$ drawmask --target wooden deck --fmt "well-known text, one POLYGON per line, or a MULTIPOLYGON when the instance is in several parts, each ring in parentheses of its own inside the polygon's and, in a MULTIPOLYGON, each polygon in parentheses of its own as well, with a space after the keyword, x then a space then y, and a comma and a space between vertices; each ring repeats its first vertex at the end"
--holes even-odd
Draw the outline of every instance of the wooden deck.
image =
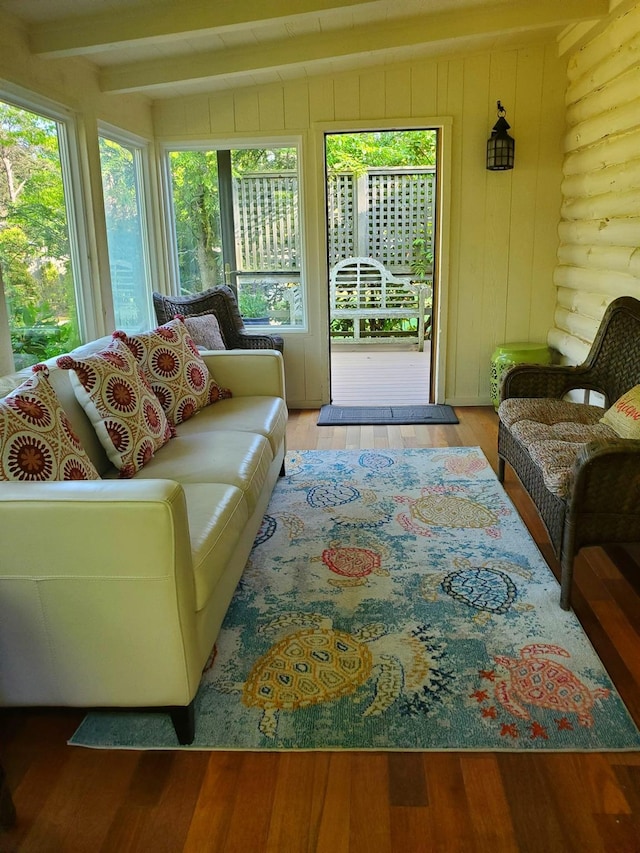
POLYGON ((342 345, 333 345, 331 349, 331 402, 335 405, 425 405, 429 403, 430 379, 430 341, 425 341, 425 352, 418 352, 415 348, 401 350, 388 348, 383 345, 349 347, 342 345))

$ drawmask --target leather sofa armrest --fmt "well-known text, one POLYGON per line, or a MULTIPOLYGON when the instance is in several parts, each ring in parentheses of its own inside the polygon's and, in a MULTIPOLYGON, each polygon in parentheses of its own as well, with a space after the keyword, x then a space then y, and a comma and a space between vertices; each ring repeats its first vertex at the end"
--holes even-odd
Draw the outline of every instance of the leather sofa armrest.
POLYGON ((179 483, 167 480, 108 480, 54 483, 0 483, 0 653, 3 657, 1 704, 17 705, 69 705, 82 706, 187 705, 198 686, 203 662, 196 630, 194 583, 185 494, 179 483))
POLYGON ((154 578, 172 576, 181 588, 180 594, 194 602, 190 541, 186 502, 183 488, 175 481, 156 479, 31 483, 0 483, 0 540, 2 544, 2 558, 0 562, 0 578, 8 576, 34 578, 64 576, 154 578))
POLYGON ((227 351, 203 352, 202 356, 216 382, 225 387, 230 388, 234 396, 268 396, 285 398, 284 360, 281 354, 274 350, 265 350, 227 351))

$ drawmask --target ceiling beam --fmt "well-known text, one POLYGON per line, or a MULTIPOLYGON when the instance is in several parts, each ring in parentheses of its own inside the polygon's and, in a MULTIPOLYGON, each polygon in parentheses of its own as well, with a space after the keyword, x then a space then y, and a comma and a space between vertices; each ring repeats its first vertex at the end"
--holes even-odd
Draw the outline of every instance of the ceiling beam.
POLYGON ((287 22, 306 16, 314 16, 336 9, 379 5, 375 0, 287 0, 286 13, 274 11, 274 7, 282 9, 284 4, 277 4, 263 0, 220 0, 205 2, 201 0, 183 0, 177 2, 105 12, 50 21, 32 26, 28 32, 31 53, 49 57, 79 55, 128 46, 150 40, 158 41, 220 33, 259 25, 287 22))
POLYGON ((341 58, 380 51, 430 45, 445 40, 467 39, 480 36, 525 32, 548 28, 559 28, 579 21, 597 19, 608 14, 608 0, 528 0, 518 0, 510 5, 496 5, 467 9, 464 13, 446 12, 408 18, 333 32, 312 34, 239 48, 190 54, 186 56, 106 67, 100 74, 100 85, 104 92, 121 92, 142 91, 166 84, 226 77, 232 74, 249 74, 341 58))

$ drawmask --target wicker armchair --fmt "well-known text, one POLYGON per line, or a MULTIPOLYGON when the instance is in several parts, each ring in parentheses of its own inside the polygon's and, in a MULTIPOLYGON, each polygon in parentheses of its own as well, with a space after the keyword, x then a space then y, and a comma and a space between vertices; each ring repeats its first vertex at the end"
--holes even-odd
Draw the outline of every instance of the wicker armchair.
POLYGON ((157 319, 160 324, 166 323, 177 315, 188 317, 198 316, 211 313, 216 316, 225 345, 229 349, 275 349, 283 353, 284 341, 280 335, 256 334, 248 332, 241 317, 234 292, 229 286, 222 285, 189 297, 165 296, 157 292, 153 292, 153 303, 157 319))
POLYGON ((582 547, 640 541, 640 440, 622 439, 599 421, 604 409, 580 403, 559 402, 572 389, 588 389, 603 394, 607 408, 627 391, 640 383, 640 302, 630 296, 614 300, 608 307, 585 362, 578 366, 515 365, 503 375, 499 413, 498 446, 498 476, 502 483, 507 461, 532 499, 545 526, 561 566, 561 608, 569 609, 575 556, 582 547), (560 469, 564 461, 566 468, 564 475, 560 469))

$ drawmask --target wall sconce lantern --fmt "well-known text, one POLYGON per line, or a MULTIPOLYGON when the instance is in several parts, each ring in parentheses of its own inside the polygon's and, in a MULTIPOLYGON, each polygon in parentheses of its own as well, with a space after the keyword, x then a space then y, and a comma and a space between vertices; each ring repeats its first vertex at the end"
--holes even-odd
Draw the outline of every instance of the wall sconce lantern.
POLYGON ((492 130, 491 136, 487 142, 486 165, 487 170, 497 171, 514 169, 514 163, 515 141, 507 132, 510 127, 505 118, 506 111, 500 102, 501 101, 497 101, 497 107, 498 119, 492 130))

